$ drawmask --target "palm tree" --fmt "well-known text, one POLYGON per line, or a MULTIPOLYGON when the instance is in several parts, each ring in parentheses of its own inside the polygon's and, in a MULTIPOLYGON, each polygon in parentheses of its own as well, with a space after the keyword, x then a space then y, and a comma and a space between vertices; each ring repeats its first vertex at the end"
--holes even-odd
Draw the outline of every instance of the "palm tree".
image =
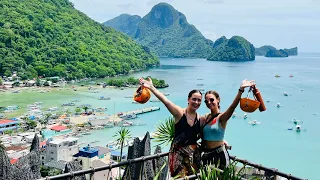
MULTIPOLYGON (((129 130, 126 128, 123 127, 117 131, 115 135, 113 135, 113 137, 117 137, 116 141, 118 146, 119 144, 121 145, 120 156, 120 163, 122 159, 123 147, 125 140, 131 138, 131 135, 130 130, 129 130)), ((119 178, 121 178, 121 167, 119 167, 119 178)))
POLYGON ((84 104, 80 107, 83 107, 81 108, 85 110, 85 113, 87 113, 87 110, 92 107, 91 106, 90 104, 84 104))
POLYGON ((173 117, 170 117, 163 121, 158 125, 154 136, 155 142, 159 142, 159 145, 165 144, 166 145, 170 144, 173 140, 174 139, 175 127, 175 121, 173 117))

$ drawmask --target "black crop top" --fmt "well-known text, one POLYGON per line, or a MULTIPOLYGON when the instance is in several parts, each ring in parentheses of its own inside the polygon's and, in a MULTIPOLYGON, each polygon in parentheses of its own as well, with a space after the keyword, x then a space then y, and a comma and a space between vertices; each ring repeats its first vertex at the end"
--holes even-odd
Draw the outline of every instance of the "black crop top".
POLYGON ((199 122, 197 115, 196 117, 193 126, 190 126, 187 121, 186 115, 184 113, 183 115, 179 121, 179 122, 175 124, 175 130, 174 143, 176 143, 183 146, 186 145, 192 145, 197 144, 198 136, 198 135, 200 132, 200 120, 199 122))

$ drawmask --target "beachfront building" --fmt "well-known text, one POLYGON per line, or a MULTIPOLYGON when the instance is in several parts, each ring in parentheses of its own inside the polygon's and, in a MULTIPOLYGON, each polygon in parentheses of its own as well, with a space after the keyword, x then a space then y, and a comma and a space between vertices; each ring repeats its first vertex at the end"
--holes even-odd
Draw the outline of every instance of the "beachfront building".
POLYGON ((56 139, 51 141, 47 141, 47 142, 44 155, 43 153, 41 159, 41 160, 43 164, 47 163, 51 161, 60 161, 60 160, 69 162, 73 160, 73 155, 77 153, 78 153, 78 138, 68 137, 69 138, 61 139, 56 139))
POLYGON ((18 121, 12 120, 3 119, 1 120, 0 121, 0 132, 1 134, 5 132, 3 131, 10 130, 17 130, 18 128, 18 121))
POLYGON ((3 86, 5 89, 12 88, 13 88, 13 86, 14 82, 6 81, 7 82, 3 82, 3 86))
MULTIPOLYGON (((80 149, 78 153, 74 155, 74 159, 81 160, 82 164, 82 169, 88 169, 91 167, 97 167, 104 166, 113 162, 110 161, 110 149, 106 148, 100 146, 92 147, 89 145, 80 149)), ((109 170, 106 170, 94 173, 93 178, 95 180, 99 180, 113 179, 118 176, 118 170, 116 169, 112 169, 112 170, 109 174, 109 170), (109 179, 108 178, 109 175, 109 179)), ((88 180, 92 178, 91 175, 86 175, 86 179, 88 179, 88 180)))

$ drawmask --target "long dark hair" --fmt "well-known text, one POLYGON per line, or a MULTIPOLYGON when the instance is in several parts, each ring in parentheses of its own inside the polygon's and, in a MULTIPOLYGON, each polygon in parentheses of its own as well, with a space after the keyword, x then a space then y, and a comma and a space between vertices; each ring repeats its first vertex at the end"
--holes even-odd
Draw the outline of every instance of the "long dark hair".
POLYGON ((213 94, 216 98, 218 101, 218 107, 220 110, 220 97, 218 93, 216 91, 210 90, 211 91, 207 91, 205 94, 205 98, 207 94, 213 94))
POLYGON ((202 95, 201 91, 195 89, 191 91, 190 91, 188 95, 188 99, 190 99, 193 94, 196 93, 200 93, 201 95, 202 97, 202 95))

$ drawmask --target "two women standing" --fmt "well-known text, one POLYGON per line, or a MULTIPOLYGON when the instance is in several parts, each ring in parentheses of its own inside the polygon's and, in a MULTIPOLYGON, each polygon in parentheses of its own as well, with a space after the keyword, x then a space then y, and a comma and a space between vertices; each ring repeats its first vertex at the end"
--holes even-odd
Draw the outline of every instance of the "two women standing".
POLYGON ((197 171, 201 164, 200 150, 197 142, 201 133, 202 135, 203 154, 202 159, 204 165, 211 164, 219 165, 222 169, 229 164, 229 156, 227 151, 224 146, 224 135, 227 122, 240 101, 241 95, 245 88, 254 85, 254 81, 250 81, 244 80, 241 85, 237 95, 230 107, 224 112, 220 114, 220 99, 219 94, 214 91, 208 91, 205 95, 205 102, 210 111, 210 113, 202 117, 197 113, 197 109, 200 107, 202 100, 202 93, 198 90, 193 90, 188 93, 188 104, 186 108, 182 108, 173 103, 154 87, 150 78, 147 80, 140 78, 140 84, 148 89, 164 104, 175 119, 175 136, 170 148, 169 161, 170 172, 172 177, 179 176, 181 177, 193 174, 193 169, 197 171))

